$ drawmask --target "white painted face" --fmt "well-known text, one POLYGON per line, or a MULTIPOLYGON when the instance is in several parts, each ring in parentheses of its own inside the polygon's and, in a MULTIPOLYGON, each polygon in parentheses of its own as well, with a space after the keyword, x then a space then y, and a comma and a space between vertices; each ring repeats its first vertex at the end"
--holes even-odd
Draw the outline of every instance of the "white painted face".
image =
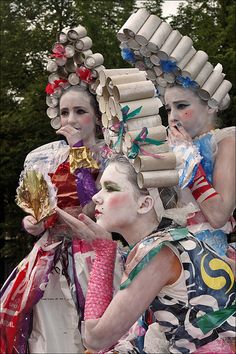
POLYGON ((189 89, 182 88, 182 87, 175 86, 166 89, 165 96, 165 105, 168 115, 168 121, 170 126, 175 125, 179 120, 185 129, 189 134, 193 138, 200 135, 209 130, 209 127, 212 123, 212 111, 194 92, 189 89))
POLYGON ((91 136, 91 135, 95 136, 95 125, 96 117, 94 109, 91 104, 89 95, 86 92, 73 90, 68 90, 70 91, 64 93, 61 98, 60 103, 60 111, 61 123, 62 127, 69 125, 76 129, 78 132, 78 140, 88 140, 91 136))
POLYGON ((117 163, 113 163, 105 169, 100 182, 101 184, 101 190, 92 197, 95 204, 95 216, 98 224, 110 232, 117 232, 122 234, 122 230, 124 230, 130 225, 135 222, 137 216, 138 204, 138 199, 131 182, 127 178, 127 171, 123 165, 117 163))

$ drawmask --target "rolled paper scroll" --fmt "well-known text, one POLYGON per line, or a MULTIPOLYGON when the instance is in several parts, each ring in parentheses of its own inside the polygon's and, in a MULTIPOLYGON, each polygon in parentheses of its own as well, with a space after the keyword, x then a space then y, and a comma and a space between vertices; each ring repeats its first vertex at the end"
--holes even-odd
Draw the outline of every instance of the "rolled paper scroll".
POLYGON ((150 60, 151 59, 147 57, 143 57, 143 59, 146 69, 153 68, 154 65, 153 64, 150 60))
POLYGON ((74 41, 76 40, 84 37, 87 36, 87 32, 86 28, 80 25, 72 29, 70 29, 67 33, 67 35, 70 40, 74 41))
POLYGON ((147 48, 151 51, 155 53, 159 50, 169 35, 172 30, 171 26, 166 22, 162 22, 153 35, 150 39, 149 43, 147 44, 147 48))
POLYGON ((53 129, 57 129, 56 130, 60 128, 61 126, 61 119, 60 117, 56 117, 50 120, 52 121, 50 122, 53 129))
POLYGON ((128 47, 134 50, 138 50, 141 46, 140 45, 134 38, 130 38, 126 43, 128 47))
POLYGON ((91 50, 89 49, 87 50, 85 50, 81 52, 82 63, 83 61, 84 63, 85 58, 86 58, 91 55, 93 54, 91 50))
POLYGON ((176 157, 174 153, 171 152, 162 154, 160 158, 156 158, 151 156, 137 156, 134 161, 133 165, 137 173, 140 172, 146 171, 167 170, 175 169, 176 165, 176 157))
POLYGON ((47 64, 47 71, 52 72, 56 72, 58 68, 58 66, 56 62, 51 60, 49 60, 47 64))
MULTIPOLYGON (((161 125, 162 126, 148 128, 148 133, 147 138, 161 141, 165 141, 167 136, 165 127, 161 125)), ((129 131, 125 134, 124 139, 127 147, 130 148, 132 145, 132 143, 139 134, 140 132, 140 130, 136 130, 134 131, 129 131)), ((141 145, 150 144, 149 142, 145 142, 145 141, 140 143, 141 145)))
POLYGON ((177 64, 178 68, 181 70, 183 69, 195 54, 197 52, 195 48, 193 47, 191 47, 189 51, 186 54, 177 64))
POLYGON ((195 79, 195 80, 200 87, 204 84, 209 77, 210 75, 213 71, 213 66, 210 62, 206 62, 206 63, 199 73, 195 79))
POLYGON ((186 76, 189 77, 194 80, 197 76, 206 63, 208 59, 208 55, 203 51, 199 50, 200 51, 197 51, 195 55, 194 55, 183 69, 182 72, 182 76, 186 76))
POLYGON ((46 102, 47 106, 52 107, 50 108, 54 108, 58 106, 59 100, 51 95, 47 95, 46 98, 46 102))
POLYGON ((150 144, 143 146, 143 151, 144 149, 145 153, 152 154, 159 154, 166 153, 170 151, 170 148, 168 142, 166 142, 160 145, 156 145, 150 144))
POLYGON ((99 77, 99 73, 105 69, 106 68, 102 65, 98 66, 97 66, 90 71, 92 71, 92 75, 94 78, 98 78, 99 77))
MULTIPOLYGON (((61 80, 62 78, 67 79, 68 75, 68 71, 64 68, 66 67, 59 66, 57 70, 57 74, 60 76, 61 80)), ((68 61, 67 59, 66 65, 67 63, 67 62, 71 60, 70 58, 68 61)))
POLYGON ((115 99, 119 102, 123 102, 149 98, 153 97, 155 93, 155 86, 151 83, 153 82, 149 81, 145 80, 146 81, 141 81, 137 83, 131 83, 118 85, 113 88, 113 94, 115 99))
POLYGON ((156 76, 155 71, 151 69, 147 69, 146 71, 147 75, 147 78, 150 80, 154 82, 156 81, 156 76))
POLYGON ((148 46, 143 46, 141 47, 140 47, 139 51, 142 56, 146 57, 150 57, 152 53, 147 47, 148 46))
POLYGON ((87 37, 84 37, 76 41, 75 46, 76 49, 82 51, 87 50, 91 48, 93 43, 92 42, 92 41, 90 37, 86 36, 87 37))
POLYGON ((101 86, 105 86, 106 84, 107 78, 111 78, 113 76, 122 75, 132 73, 136 73, 140 71, 136 68, 122 68, 120 69, 106 69, 100 72, 99 74, 99 78, 101 86))
POLYGON ((131 119, 126 122, 126 123, 128 130, 128 131, 137 130, 135 131, 140 130, 144 127, 150 128, 152 127, 156 127, 162 125, 161 117, 158 115, 152 115, 154 116, 150 116, 135 118, 131 119))
POLYGON ((109 120, 112 120, 114 116, 112 115, 110 109, 109 105, 109 101, 110 100, 106 101, 106 113, 108 117, 109 120))
POLYGON ((173 186, 178 185, 179 178, 178 173, 176 170, 165 170, 161 171, 153 171, 139 172, 137 176, 137 182, 139 187, 142 188, 149 188, 158 187, 156 188, 162 187, 173 186))
POLYGON ((160 63, 160 58, 157 56, 159 55, 153 54, 150 56, 150 61, 155 65, 159 65, 160 63))
POLYGON ((60 80, 60 78, 58 74, 57 73, 53 73, 49 75, 48 80, 49 83, 53 84, 55 80, 60 80))
POLYGON ((106 111, 106 101, 104 97, 102 95, 99 100, 99 111, 100 109, 101 113, 105 113, 106 111))
POLYGON ((122 28, 123 32, 126 36, 127 37, 134 37, 149 17, 150 15, 148 11, 144 8, 140 8, 135 14, 134 12, 134 16, 130 16, 122 28))
POLYGON ((150 15, 146 21, 135 36, 135 40, 142 46, 143 46, 147 45, 149 40, 160 25, 162 21, 158 16, 154 15, 150 15))
POLYGON ((179 62, 188 52, 191 48, 193 43, 191 38, 187 36, 183 36, 179 42, 170 55, 170 60, 174 60, 177 62, 179 62))
POLYGON ((77 67, 73 59, 74 58, 69 58, 71 59, 68 59, 65 65, 65 68, 68 73, 70 73, 75 72, 77 67))
POLYGON ((99 84, 98 80, 89 84, 88 88, 91 93, 95 95, 96 94, 97 94, 96 98, 98 102, 100 97, 97 91, 98 86, 99 84))
POLYGON ((58 42, 63 43, 63 44, 67 42, 68 41, 67 37, 67 33, 68 33, 70 29, 64 29, 59 33, 58 38, 58 42))
POLYGON ((223 80, 223 81, 213 95, 209 101, 208 99, 208 105, 213 108, 216 108, 220 103, 226 95, 230 90, 232 88, 232 84, 231 82, 227 80, 223 80))
POLYGON ((85 58, 85 62, 84 63, 86 67, 90 69, 103 64, 104 60, 104 59, 103 55, 99 53, 95 53, 95 54, 90 55, 85 58))
POLYGON ((109 124, 109 119, 106 113, 103 113, 101 119, 103 127, 108 128, 109 124))
POLYGON ((200 97, 204 100, 209 100, 213 94, 217 89, 223 80, 224 79, 224 75, 221 71, 217 70, 214 69, 213 71, 207 80, 204 84, 201 89, 198 90, 198 93, 200 97))
POLYGON ((153 69, 157 77, 158 76, 162 75, 163 72, 160 66, 154 66, 154 68, 153 69))
POLYGON ((157 77, 156 81, 158 85, 159 85, 164 88, 167 87, 168 84, 164 77, 158 76, 160 77, 157 77))
POLYGON ((175 75, 174 73, 164 73, 163 77, 166 82, 169 83, 174 83, 175 81, 176 76, 175 75))
POLYGON ((65 48, 65 55, 67 58, 71 58, 73 57, 75 53, 75 49, 74 46, 70 45, 66 45, 65 48))
POLYGON ((228 108, 230 104, 230 98, 229 94, 226 94, 226 95, 220 103, 218 107, 220 110, 223 110, 228 108))
POLYGON ((167 60, 172 52, 179 42, 181 40, 182 36, 178 30, 173 30, 169 35, 168 37, 158 52, 158 57, 162 60, 167 60))
POLYGON ((152 97, 154 98, 149 98, 140 100, 124 102, 118 105, 119 109, 117 110, 116 115, 121 121, 122 119, 122 115, 121 108, 125 107, 127 105, 130 109, 131 112, 139 107, 143 107, 142 108, 139 113, 135 116, 135 118, 144 117, 154 115, 159 113, 159 109, 162 105, 161 101, 156 97, 152 97))
POLYGON ((59 114, 59 108, 57 107, 49 107, 46 112, 49 118, 51 119, 57 117, 59 114))
POLYGON ((146 73, 147 72, 139 72, 132 74, 127 74, 123 75, 113 76, 110 78, 110 82, 108 84, 108 79, 107 81, 108 87, 107 88, 110 94, 112 94, 114 86, 127 83, 139 82, 140 81, 145 81, 147 76, 146 73))
POLYGON ((80 79, 77 75, 76 73, 71 73, 68 77, 68 82, 72 85, 76 85, 80 83, 80 79))

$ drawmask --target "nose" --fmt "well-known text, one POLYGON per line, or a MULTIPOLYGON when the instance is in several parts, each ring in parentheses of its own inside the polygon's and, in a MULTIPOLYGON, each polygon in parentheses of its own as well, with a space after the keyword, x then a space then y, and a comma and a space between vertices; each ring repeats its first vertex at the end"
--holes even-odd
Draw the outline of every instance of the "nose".
POLYGON ((169 125, 171 125, 175 124, 179 121, 179 117, 178 112, 175 108, 171 108, 171 109, 168 115, 168 121, 169 125))
POLYGON ((102 196, 102 191, 100 190, 99 192, 95 194, 92 198, 92 202, 93 201, 95 205, 101 205, 103 201, 102 196))
POLYGON ((69 113, 68 118, 68 124, 73 125, 76 121, 74 112, 73 111, 69 113))

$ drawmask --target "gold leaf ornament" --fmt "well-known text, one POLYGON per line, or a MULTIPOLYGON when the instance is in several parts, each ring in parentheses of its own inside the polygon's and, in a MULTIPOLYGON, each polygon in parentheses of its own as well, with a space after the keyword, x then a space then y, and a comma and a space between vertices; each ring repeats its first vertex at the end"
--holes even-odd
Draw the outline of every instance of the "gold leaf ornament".
MULTIPOLYGON (((56 205, 52 205, 52 196, 50 196, 49 190, 50 186, 44 175, 40 172, 35 170, 28 170, 23 176, 17 189, 16 201, 17 205, 21 208, 27 213, 32 215, 38 222, 50 215, 54 213, 54 209, 56 205)), ((54 199, 56 200, 56 192, 51 182, 51 192, 55 193, 54 199)))

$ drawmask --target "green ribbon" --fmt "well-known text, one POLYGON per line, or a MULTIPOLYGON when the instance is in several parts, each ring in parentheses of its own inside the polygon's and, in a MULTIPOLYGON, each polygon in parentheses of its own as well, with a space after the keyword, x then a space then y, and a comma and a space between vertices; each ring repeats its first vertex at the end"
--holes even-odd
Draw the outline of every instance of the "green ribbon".
POLYGON ((134 110, 129 113, 130 107, 127 105, 121 109, 122 115, 122 122, 120 122, 118 137, 118 139, 116 143, 114 144, 113 148, 117 147, 116 146, 121 144, 122 137, 124 133, 124 128, 125 130, 124 124, 129 120, 133 118, 138 114, 139 114, 142 108, 142 106, 141 106, 134 110))
POLYGON ((203 334, 205 334, 214 329, 218 327, 222 324, 231 316, 236 313, 236 304, 233 305, 228 307, 227 308, 218 310, 204 315, 197 320, 197 324, 200 329, 202 330, 203 334))
POLYGON ((134 140, 130 151, 128 155, 128 158, 133 159, 138 155, 140 151, 140 147, 139 143, 142 142, 146 142, 150 144, 158 146, 163 144, 165 142, 153 139, 147 137, 148 135, 148 129, 145 127, 144 127, 134 140))

